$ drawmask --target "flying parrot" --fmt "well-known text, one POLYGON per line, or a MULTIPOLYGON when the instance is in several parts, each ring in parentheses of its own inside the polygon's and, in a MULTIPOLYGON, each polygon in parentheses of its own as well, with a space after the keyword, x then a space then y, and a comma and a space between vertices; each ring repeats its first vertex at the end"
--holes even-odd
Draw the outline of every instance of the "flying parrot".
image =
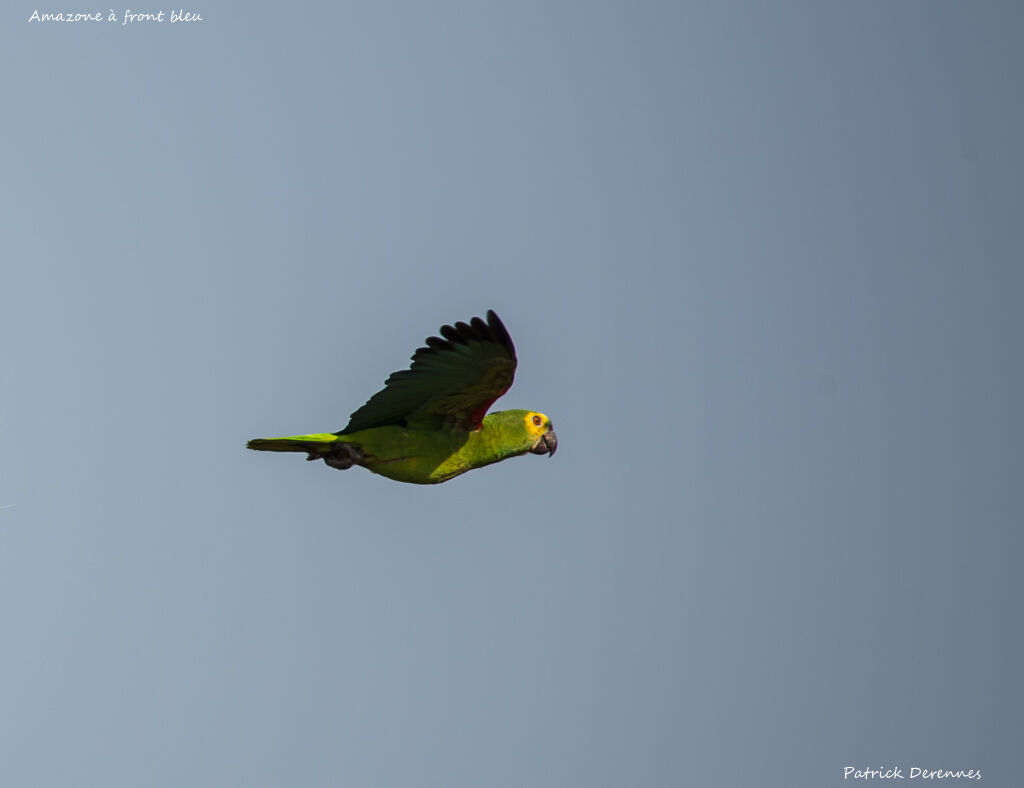
POLYGON ((505 410, 487 414, 488 408, 512 386, 517 363, 513 342, 498 315, 489 309, 486 321, 478 317, 439 328, 441 337, 432 336, 413 355, 410 369, 392 373, 382 389, 351 415, 348 425, 338 432, 250 440, 248 449, 307 453, 307 460, 323 459, 327 465, 342 470, 358 465, 393 480, 421 484, 438 484, 470 470, 528 453, 553 455, 558 443, 549 418, 543 413, 526 410, 505 410))

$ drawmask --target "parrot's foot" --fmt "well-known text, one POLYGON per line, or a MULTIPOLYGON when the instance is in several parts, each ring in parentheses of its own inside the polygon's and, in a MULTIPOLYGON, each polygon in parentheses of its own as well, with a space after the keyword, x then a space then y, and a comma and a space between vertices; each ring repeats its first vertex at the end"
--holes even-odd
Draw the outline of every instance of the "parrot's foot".
POLYGON ((361 462, 363 458, 363 454, 359 449, 344 442, 340 442, 336 444, 337 448, 330 453, 321 457, 328 466, 341 470, 346 470, 361 462))

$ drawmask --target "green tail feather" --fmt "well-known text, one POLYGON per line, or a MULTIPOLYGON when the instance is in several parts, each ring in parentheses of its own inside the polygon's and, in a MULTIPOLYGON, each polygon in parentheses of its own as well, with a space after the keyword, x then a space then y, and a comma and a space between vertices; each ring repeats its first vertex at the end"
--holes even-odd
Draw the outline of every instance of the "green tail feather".
POLYGON ((324 433, 276 438, 261 438, 248 441, 247 448, 255 450, 286 452, 307 452, 309 455, 308 459, 315 459, 330 452, 330 445, 338 441, 338 436, 331 433, 324 433))

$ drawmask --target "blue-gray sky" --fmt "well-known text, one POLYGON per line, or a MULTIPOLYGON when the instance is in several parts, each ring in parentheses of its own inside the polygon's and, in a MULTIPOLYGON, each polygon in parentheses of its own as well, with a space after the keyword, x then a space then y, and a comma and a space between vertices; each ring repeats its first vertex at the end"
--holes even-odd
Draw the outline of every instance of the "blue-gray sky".
POLYGON ((1012 785, 1024 730, 1021 633, 1024 206, 1024 13, 1018 3, 214 3, 196 24, 27 23, 34 6, 7 6, 0 27, 2 77, 0 508, 0 766, 4 784, 28 786, 409 786, 840 785, 845 765, 981 769, 985 785, 1012 785), (559 429, 559 455, 516 459, 426 489, 242 448, 249 437, 336 429, 437 326, 490 309, 502 314, 520 353, 518 381, 500 405, 546 411, 559 429))

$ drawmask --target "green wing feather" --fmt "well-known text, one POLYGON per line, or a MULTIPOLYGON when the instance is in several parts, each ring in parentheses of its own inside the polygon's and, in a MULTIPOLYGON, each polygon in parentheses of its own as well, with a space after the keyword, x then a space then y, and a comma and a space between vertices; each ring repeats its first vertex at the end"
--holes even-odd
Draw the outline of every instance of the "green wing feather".
POLYGON ((512 340, 497 314, 489 309, 486 322, 477 316, 468 323, 459 322, 441 327, 441 337, 428 337, 426 344, 414 353, 410 369, 393 373, 387 380, 384 388, 351 415, 349 423, 338 435, 389 425, 400 425, 415 429, 478 429, 490 405, 508 390, 513 382, 517 361, 512 340))

